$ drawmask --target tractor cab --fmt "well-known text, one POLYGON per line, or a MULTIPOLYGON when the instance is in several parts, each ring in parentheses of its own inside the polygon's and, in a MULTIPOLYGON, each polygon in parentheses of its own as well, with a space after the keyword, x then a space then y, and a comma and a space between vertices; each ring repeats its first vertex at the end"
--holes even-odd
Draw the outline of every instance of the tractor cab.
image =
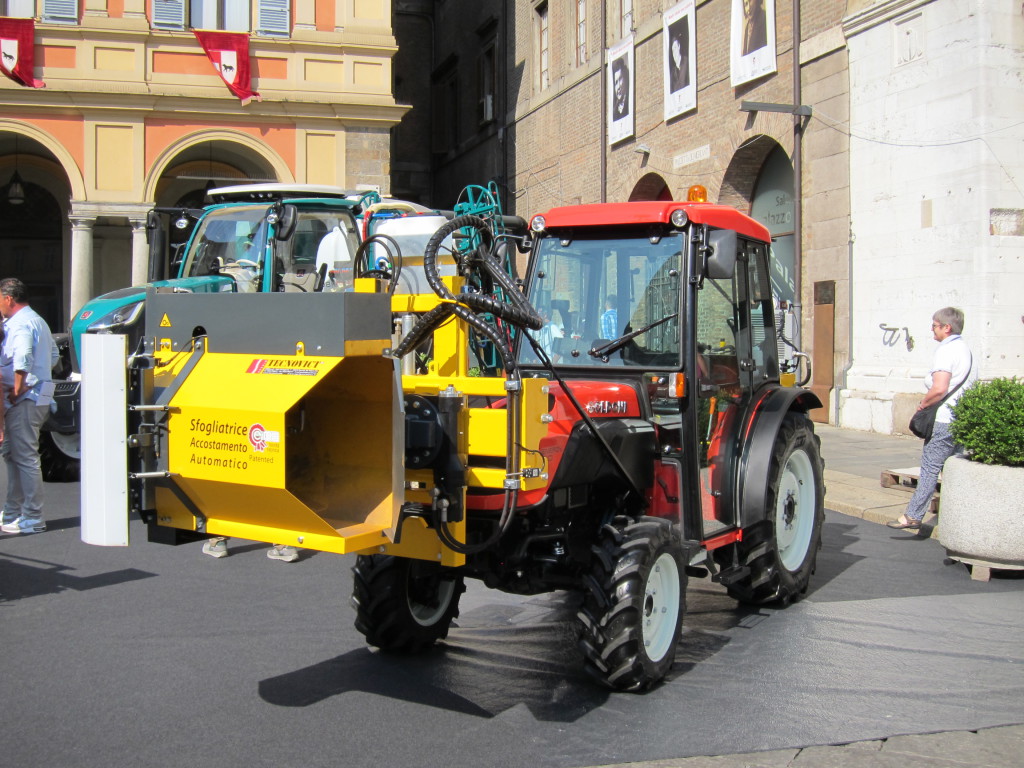
POLYGON ((772 390, 779 389, 779 368, 768 260, 770 235, 761 225, 728 207, 698 203, 633 202, 618 204, 556 208, 531 220, 533 247, 527 278, 528 298, 546 323, 540 331, 530 331, 518 346, 518 359, 524 370, 561 379, 557 390, 571 389, 595 421, 635 416, 638 430, 649 430, 650 440, 631 440, 632 449, 653 455, 654 479, 646 495, 650 513, 682 522, 686 537, 712 549, 736 541, 744 524, 740 459, 754 411, 772 390))

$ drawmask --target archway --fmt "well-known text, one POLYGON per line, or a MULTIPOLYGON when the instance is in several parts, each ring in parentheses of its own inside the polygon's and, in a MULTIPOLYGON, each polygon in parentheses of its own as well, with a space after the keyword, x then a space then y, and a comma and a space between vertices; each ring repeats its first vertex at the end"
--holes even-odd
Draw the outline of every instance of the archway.
POLYGON ((65 330, 67 320, 64 314, 64 243, 67 219, 66 202, 70 196, 70 187, 58 159, 41 143, 23 134, 5 131, 0 133, 0 277, 18 277, 28 288, 31 304, 55 332, 65 330))
POLYGON ((287 164, 275 151, 250 135, 240 132, 217 130, 197 132, 184 137, 164 150, 149 169, 146 184, 146 197, 160 205, 173 205, 190 193, 212 186, 223 186, 237 183, 254 182, 295 181, 287 164))
POLYGON ((655 173, 648 173, 639 180, 635 185, 628 199, 630 201, 669 201, 673 199, 671 191, 663 178, 659 175, 655 173))
POLYGON ((796 285, 794 227, 794 170, 789 158, 781 146, 776 146, 766 158, 756 182, 752 198, 750 215, 768 228, 772 236, 772 258, 770 263, 773 292, 782 300, 791 304, 796 302, 795 289, 796 285))
MULTIPOLYGON (((208 138, 180 148, 177 154, 165 156, 164 169, 155 182, 155 201, 157 206, 189 208, 200 208, 209 202, 206 198, 207 192, 214 188, 248 183, 275 182, 279 180, 272 163, 251 147, 225 138, 208 138)), ((186 242, 191 233, 191 229, 180 230, 172 227, 169 232, 169 246, 172 253, 186 242)), ((207 137, 221 134, 206 134, 207 137)), ((201 139, 203 135, 191 137, 201 139)))

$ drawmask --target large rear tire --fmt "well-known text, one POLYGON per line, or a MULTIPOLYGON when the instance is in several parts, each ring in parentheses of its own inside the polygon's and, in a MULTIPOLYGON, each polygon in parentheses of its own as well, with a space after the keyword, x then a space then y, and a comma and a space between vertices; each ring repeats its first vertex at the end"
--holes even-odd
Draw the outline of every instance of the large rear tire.
POLYGON ((43 429, 40 433, 39 446, 40 461, 43 480, 47 482, 77 482, 80 478, 80 443, 78 434, 68 435, 43 429))
POLYGON ((355 627, 365 636, 368 643, 388 652, 403 653, 418 653, 447 636, 451 623, 458 615, 459 600, 465 588, 462 576, 431 562, 382 555, 358 556, 353 570, 354 580, 352 603, 357 612, 355 627))
POLYGON ((602 529, 598 545, 594 545, 592 570, 585 580, 584 603, 578 615, 582 629, 579 643, 588 671, 604 684, 616 690, 643 691, 657 683, 668 673, 674 661, 682 624, 686 583, 685 565, 679 533, 669 520, 645 517, 636 522, 622 517, 602 529))
POLYGON ((815 568, 824 517, 823 462, 820 453, 820 442, 806 414, 791 412, 785 416, 773 449, 767 498, 767 519, 743 530, 743 539, 738 545, 740 563, 749 569, 749 576, 728 585, 729 595, 742 602, 757 605, 775 602, 785 605, 806 593, 810 578, 815 568))

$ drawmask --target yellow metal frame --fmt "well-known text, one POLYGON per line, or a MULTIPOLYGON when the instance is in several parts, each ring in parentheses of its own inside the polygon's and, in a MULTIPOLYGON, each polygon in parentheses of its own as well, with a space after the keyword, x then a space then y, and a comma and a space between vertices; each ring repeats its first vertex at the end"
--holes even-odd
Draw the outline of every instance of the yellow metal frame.
MULTIPOLYGON (((358 343, 346 349, 346 357, 310 357, 297 340, 296 355, 276 358, 278 375, 253 375, 247 368, 254 356, 205 351, 172 398, 168 426, 168 468, 180 489, 205 517, 205 532, 338 553, 385 553, 458 567, 466 557, 446 547, 422 518, 411 517, 400 523, 399 512, 404 501, 432 505, 433 471, 403 469, 404 440, 403 394, 434 396, 453 391, 463 398, 457 451, 466 463, 468 488, 505 490, 506 470, 492 466, 506 455, 508 421, 505 407, 469 407, 469 398, 486 398, 492 402, 506 398, 505 378, 470 376, 470 337, 464 322, 453 316, 433 331, 433 356, 426 373, 402 376, 399 392, 396 362, 382 355, 391 340, 358 343)), ((546 468, 538 448, 547 428, 542 418, 548 409, 547 379, 522 380, 518 488, 527 492, 547 485, 546 468)), ((197 520, 185 503, 167 488, 156 488, 157 524, 196 531, 197 520)), ((158 356, 165 363, 155 375, 156 386, 165 387, 186 367, 194 353, 176 353, 158 339, 158 356)), ((434 295, 393 295, 391 310, 395 314, 426 313, 444 301, 434 295)), ((466 518, 447 525, 455 540, 466 541, 466 518)), ((356 291, 380 290, 378 280, 356 280, 356 291)), ((444 277, 453 295, 459 295, 464 279, 444 277)))

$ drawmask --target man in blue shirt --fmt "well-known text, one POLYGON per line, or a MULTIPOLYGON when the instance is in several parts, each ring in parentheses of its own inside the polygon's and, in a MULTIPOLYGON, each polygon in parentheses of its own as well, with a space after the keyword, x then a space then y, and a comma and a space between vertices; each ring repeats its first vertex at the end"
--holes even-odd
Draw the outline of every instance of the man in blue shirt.
POLYGON ((600 322, 601 338, 611 340, 615 339, 620 335, 618 327, 617 308, 617 296, 613 294, 609 294, 606 299, 604 312, 600 318, 600 322))
POLYGON ((0 411, 3 415, 0 450, 8 471, 7 495, 2 514, 0 529, 5 533, 37 533, 46 530, 42 517, 42 479, 38 449, 40 429, 47 417, 53 392, 51 370, 58 358, 58 351, 46 322, 29 306, 26 285, 16 278, 0 279, 0 314, 4 319, 4 335, 0 350, 0 374, 3 396, 0 400, 0 411))

